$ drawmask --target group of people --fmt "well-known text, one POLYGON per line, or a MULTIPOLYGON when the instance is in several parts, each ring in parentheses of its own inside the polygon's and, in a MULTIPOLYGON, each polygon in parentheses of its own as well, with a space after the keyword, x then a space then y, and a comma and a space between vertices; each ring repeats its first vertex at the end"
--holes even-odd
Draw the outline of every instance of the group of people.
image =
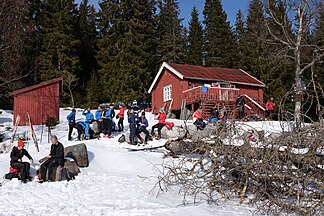
MULTIPOLYGON (((99 138, 100 134, 103 133, 103 137, 110 138, 112 137, 112 132, 117 131, 122 132, 124 131, 124 127, 125 109, 123 105, 119 103, 119 111, 117 115, 116 115, 113 104, 110 104, 108 107, 98 106, 94 116, 91 112, 90 108, 84 110, 82 113, 85 117, 84 121, 80 121, 76 122, 75 118, 76 114, 76 110, 72 109, 71 113, 67 117, 69 127, 68 138, 69 141, 72 140, 72 134, 74 127, 78 132, 78 140, 86 139, 99 138), (114 120, 115 116, 118 121, 117 126, 114 120)), ((128 120, 130 132, 130 144, 135 144, 135 136, 138 137, 140 143, 146 144, 153 135, 156 128, 158 131, 158 135, 156 139, 161 139, 161 129, 165 126, 166 122, 166 115, 162 107, 159 109, 159 113, 157 117, 158 123, 153 126, 150 134, 147 129, 149 125, 147 120, 145 116, 145 111, 141 112, 140 117, 138 108, 134 102, 128 110, 128 120), (141 139, 141 133, 145 133, 145 139, 141 139)))
POLYGON ((125 129, 123 124, 124 120, 124 108, 122 104, 119 104, 119 112, 116 116, 113 103, 105 107, 99 105, 94 116, 91 112, 90 108, 84 110, 81 114, 85 116, 85 120, 77 122, 75 121, 76 111, 74 108, 71 112, 67 117, 68 123, 69 124, 68 141, 72 140, 72 134, 74 127, 78 132, 78 140, 86 139, 99 138, 99 136, 102 132, 104 137, 108 138, 112 137, 112 132, 117 130, 116 124, 113 120, 115 116, 118 120, 118 131, 121 132, 125 129))
POLYGON ((157 117, 158 121, 158 123, 153 126, 152 125, 151 133, 148 132, 147 127, 149 126, 148 121, 145 116, 145 112, 142 112, 140 118, 138 115, 138 111, 136 107, 131 107, 130 111, 128 115, 128 120, 130 132, 130 143, 131 145, 135 145, 135 135, 139 139, 139 143, 142 143, 147 144, 148 140, 154 135, 154 131, 157 127, 158 131, 158 135, 156 139, 159 140, 161 137, 161 131, 164 126, 165 126, 166 122, 166 115, 162 107, 159 109, 159 113, 157 117), (145 138, 144 140, 141 136, 141 132, 145 134, 145 138))
MULTIPOLYGON (((49 181, 55 181, 55 168, 60 165, 60 166, 64 166, 64 148, 62 144, 58 140, 55 135, 51 137, 51 144, 52 142, 50 153, 46 158, 46 160, 41 164, 40 169, 40 177, 39 182, 42 183, 47 179, 49 181)), ((33 179, 30 175, 30 163, 34 163, 33 159, 28 152, 24 147, 24 143, 22 140, 18 140, 17 146, 14 146, 11 152, 10 156, 11 160, 10 161, 11 171, 18 172, 18 177, 23 183, 27 183, 27 181, 31 181, 33 179), (25 156, 28 158, 30 162, 24 162, 22 158, 25 156)))

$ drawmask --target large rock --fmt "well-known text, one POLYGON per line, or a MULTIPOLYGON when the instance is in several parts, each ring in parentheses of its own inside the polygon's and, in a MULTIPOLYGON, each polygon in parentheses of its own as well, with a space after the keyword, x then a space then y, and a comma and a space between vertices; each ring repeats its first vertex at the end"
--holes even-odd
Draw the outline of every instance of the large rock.
POLYGON ((181 138, 185 136, 186 132, 186 131, 183 126, 175 126, 171 129, 170 130, 165 127, 162 128, 161 133, 161 137, 165 139, 174 138, 181 138))
POLYGON ((194 141, 199 141, 204 138, 208 138, 216 132, 216 126, 207 125, 205 129, 201 130, 197 130, 197 127, 194 125, 187 125, 187 127, 183 126, 176 126, 171 130, 169 130, 165 127, 163 128, 161 132, 162 138, 168 139, 173 138, 183 138, 186 134, 186 127, 188 131, 187 138, 191 138, 194 141))
POLYGON ((89 162, 87 149, 85 144, 84 143, 80 143, 80 144, 69 146, 64 148, 65 157, 69 157, 73 159, 77 164, 80 167, 87 167, 89 166, 89 162))
MULTIPOLYGON (((76 163, 73 159, 69 158, 66 158, 63 167, 60 166, 56 167, 55 173, 55 177, 54 180, 57 181, 65 180, 66 179, 62 179, 61 172, 63 168, 67 168, 73 175, 73 176, 77 176, 80 172, 80 171, 76 163)), ((46 175, 46 179, 43 180, 47 181, 48 179, 48 172, 46 175)), ((40 176, 39 177, 40 179, 40 176)))
MULTIPOLYGON (((129 143, 130 143, 130 133, 128 130, 125 134, 124 132, 126 142, 129 143)), ((144 141, 145 139, 145 135, 146 134, 142 133, 139 135, 141 136, 144 141)), ((139 141, 136 135, 135 134, 135 138, 134 141, 137 142, 139 141)))

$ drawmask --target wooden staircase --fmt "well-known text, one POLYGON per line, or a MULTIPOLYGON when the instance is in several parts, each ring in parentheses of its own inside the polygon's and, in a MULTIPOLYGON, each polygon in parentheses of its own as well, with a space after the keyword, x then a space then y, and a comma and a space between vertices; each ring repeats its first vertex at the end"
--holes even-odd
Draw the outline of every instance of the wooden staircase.
POLYGON ((224 101, 220 101, 212 102, 214 101, 203 102, 202 100, 201 104, 202 108, 202 113, 205 119, 207 119, 211 117, 212 108, 213 108, 216 102, 219 111, 219 113, 223 106, 223 103, 226 108, 227 113, 227 117, 231 119, 234 118, 235 118, 236 110, 235 102, 224 101))

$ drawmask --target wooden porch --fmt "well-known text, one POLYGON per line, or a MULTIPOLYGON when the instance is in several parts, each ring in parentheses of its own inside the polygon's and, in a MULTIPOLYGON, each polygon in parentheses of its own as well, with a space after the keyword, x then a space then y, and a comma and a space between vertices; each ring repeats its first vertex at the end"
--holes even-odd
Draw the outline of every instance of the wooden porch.
MULTIPOLYGON (((184 118, 183 114, 184 112, 183 110, 188 106, 192 106, 191 109, 193 110, 195 104, 199 104, 202 108, 202 114, 206 117, 210 117, 212 108, 216 104, 219 110, 224 106, 226 107, 227 113, 228 118, 232 119, 236 119, 238 116, 238 111, 236 106, 236 102, 240 94, 240 90, 235 88, 206 87, 198 86, 193 88, 183 91, 183 98, 181 110, 181 118, 184 118)), ((245 103, 244 112, 245 120, 250 120, 255 117, 256 119, 263 118, 264 114, 264 108, 254 100, 247 95, 243 95, 245 103)))

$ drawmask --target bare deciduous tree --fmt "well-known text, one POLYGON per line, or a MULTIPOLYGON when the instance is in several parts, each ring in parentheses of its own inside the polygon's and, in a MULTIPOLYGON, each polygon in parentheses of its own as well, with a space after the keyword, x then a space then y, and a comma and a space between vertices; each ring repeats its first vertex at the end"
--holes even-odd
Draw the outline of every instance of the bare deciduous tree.
POLYGON ((73 93, 72 90, 76 87, 78 78, 76 77, 77 76, 68 71, 64 70, 62 73, 64 79, 63 82, 64 86, 67 87, 68 90, 71 98, 72 106, 73 107, 75 106, 74 101, 73 93))
POLYGON ((300 128, 302 120, 302 115, 301 111, 302 105, 302 100, 304 88, 302 77, 305 72, 310 71, 311 67, 324 59, 324 46, 320 46, 315 43, 312 43, 310 39, 310 34, 314 28, 316 17, 322 5, 322 1, 318 0, 301 0, 283 1, 286 11, 285 18, 281 19, 278 16, 273 10, 271 6, 274 1, 269 0, 265 0, 266 11, 268 12, 267 22, 267 28, 270 35, 270 39, 266 39, 268 43, 273 42, 273 44, 277 44, 280 48, 278 52, 282 53, 282 57, 292 60, 295 66, 295 72, 294 76, 295 82, 294 90, 295 94, 295 105, 294 116, 296 128, 300 128), (281 31, 283 35, 277 35, 270 26, 269 22, 274 23, 281 31), (292 35, 288 26, 295 30, 292 35))

